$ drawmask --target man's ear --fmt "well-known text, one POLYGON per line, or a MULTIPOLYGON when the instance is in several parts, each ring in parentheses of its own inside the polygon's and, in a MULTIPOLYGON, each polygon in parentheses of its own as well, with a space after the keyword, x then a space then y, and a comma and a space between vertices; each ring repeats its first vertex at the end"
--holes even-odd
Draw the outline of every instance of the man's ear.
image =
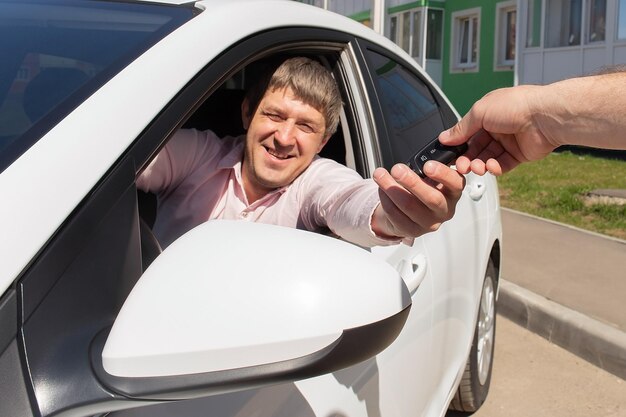
POLYGON ((331 134, 327 134, 322 141, 318 148, 317 153, 319 154, 330 138, 331 136, 331 134))
POLYGON ((241 105, 241 111, 242 123, 244 130, 248 130, 250 124, 250 120, 251 118, 249 112, 249 102, 247 98, 244 98, 241 105))

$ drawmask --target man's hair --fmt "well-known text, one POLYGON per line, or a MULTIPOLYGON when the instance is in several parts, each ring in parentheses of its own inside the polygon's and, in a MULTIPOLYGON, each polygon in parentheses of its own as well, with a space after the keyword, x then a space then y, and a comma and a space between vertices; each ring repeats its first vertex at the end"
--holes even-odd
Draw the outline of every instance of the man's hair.
POLYGON ((262 72, 256 82, 248 89, 246 96, 249 106, 249 116, 253 115, 266 92, 290 88, 298 99, 320 111, 324 117, 326 126, 325 135, 331 135, 336 131, 339 121, 341 109, 343 105, 338 87, 330 72, 317 61, 304 57, 295 57, 284 60, 264 62, 262 72))

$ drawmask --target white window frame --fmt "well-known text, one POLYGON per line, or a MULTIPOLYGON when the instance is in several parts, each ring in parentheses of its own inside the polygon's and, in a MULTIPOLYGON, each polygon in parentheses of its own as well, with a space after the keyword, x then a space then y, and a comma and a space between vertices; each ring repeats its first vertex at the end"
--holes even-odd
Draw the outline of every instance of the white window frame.
MULTIPOLYGON (((496 4, 495 40, 494 51, 494 71, 512 70, 515 64, 515 60, 510 60, 506 59, 507 33, 507 25, 506 27, 507 16, 509 12, 515 11, 517 17, 517 4, 516 0, 511 0, 496 4)), ((516 18, 516 26, 518 20, 516 18)))
POLYGON ((585 20, 584 16, 587 0, 581 0, 579 11, 574 8, 575 4, 571 4, 573 0, 545 0, 543 15, 544 35, 544 48, 578 48, 583 45, 585 20), (578 23, 578 31, 574 32, 571 23, 572 16, 579 15, 578 23))
MULTIPOLYGON (((463 72, 478 72, 480 63, 480 39, 481 17, 481 8, 478 7, 454 12, 451 16, 452 28, 452 34, 451 38, 452 42, 450 50, 450 72, 454 73, 463 72), (468 45, 472 45, 474 38, 476 41, 476 62, 461 62, 461 47, 460 45, 462 33, 462 25, 465 20, 469 20, 468 33, 469 36, 467 40, 468 45), (472 19, 476 19, 476 34, 473 29, 472 19)), ((471 49, 468 47, 469 56, 471 57, 471 49)))
POLYGON ((626 17, 626 0, 616 0, 615 10, 615 26, 614 33, 613 37, 616 42, 622 42, 626 40, 626 18, 622 21, 619 17, 626 17), (622 37, 620 37, 620 27, 622 30, 622 37), (624 6, 625 10, 622 10, 620 6, 624 6))
POLYGON ((592 2, 595 0, 586 0, 584 5, 585 11, 585 16, 583 28, 584 32, 584 45, 596 45, 606 43, 607 39, 607 29, 608 6, 609 0, 604 0, 604 16, 595 16, 592 10, 592 2), (603 19, 604 31, 603 35, 604 35, 603 39, 596 39, 592 38, 593 34, 592 30, 595 23, 599 25, 600 22, 593 22, 592 17, 599 17, 603 19))
MULTIPOLYGON (((396 34, 390 34, 391 39, 395 36, 395 43, 399 46, 415 59, 416 61, 421 62, 421 57, 424 52, 422 43, 423 27, 418 32, 414 26, 415 19, 414 15, 419 13, 419 20, 423 26, 423 15, 426 11, 426 8, 422 7, 418 7, 397 12, 389 15, 389 23, 394 17, 396 20, 396 26, 395 24, 396 34), (407 13, 408 13, 409 25, 409 33, 408 50, 402 47, 404 39, 403 33, 404 21, 407 13), (413 49, 417 42, 418 55, 413 55, 413 49)), ((391 29, 391 24, 388 25, 391 29)))
POLYGON ((446 12, 444 8, 431 6, 425 9, 426 11, 426 16, 424 19, 426 27, 426 30, 423 30, 424 35, 428 38, 422 44, 425 51, 427 51, 429 38, 428 37, 428 28, 430 27, 429 14, 430 11, 437 11, 441 12, 441 21, 442 27, 440 36, 439 59, 431 58, 426 57, 426 60, 432 61, 436 61, 440 62, 443 60, 444 40, 445 36, 444 32, 445 20, 445 14, 446 12))

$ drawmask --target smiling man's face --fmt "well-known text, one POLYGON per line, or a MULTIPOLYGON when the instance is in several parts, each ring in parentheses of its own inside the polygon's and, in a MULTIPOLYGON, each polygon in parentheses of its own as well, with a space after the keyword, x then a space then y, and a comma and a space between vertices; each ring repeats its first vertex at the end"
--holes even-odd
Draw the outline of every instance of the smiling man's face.
POLYGON ((251 119, 247 117, 244 103, 244 123, 247 127, 246 145, 242 169, 242 178, 249 204, 271 191, 290 184, 306 169, 328 140, 324 115, 315 108, 296 98, 290 88, 266 91, 251 119))

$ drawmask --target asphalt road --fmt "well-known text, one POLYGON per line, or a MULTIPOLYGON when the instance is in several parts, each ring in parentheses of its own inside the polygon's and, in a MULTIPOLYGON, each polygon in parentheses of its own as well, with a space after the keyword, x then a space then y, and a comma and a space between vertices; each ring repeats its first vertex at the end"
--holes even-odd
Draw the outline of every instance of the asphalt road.
MULTIPOLYGON (((495 360, 490 391, 487 401, 479 411, 472 415, 476 417, 626 417, 626 381, 619 378, 585 361, 501 316, 497 318, 495 360)), ((445 417, 459 417, 463 414, 450 412, 445 417)))

